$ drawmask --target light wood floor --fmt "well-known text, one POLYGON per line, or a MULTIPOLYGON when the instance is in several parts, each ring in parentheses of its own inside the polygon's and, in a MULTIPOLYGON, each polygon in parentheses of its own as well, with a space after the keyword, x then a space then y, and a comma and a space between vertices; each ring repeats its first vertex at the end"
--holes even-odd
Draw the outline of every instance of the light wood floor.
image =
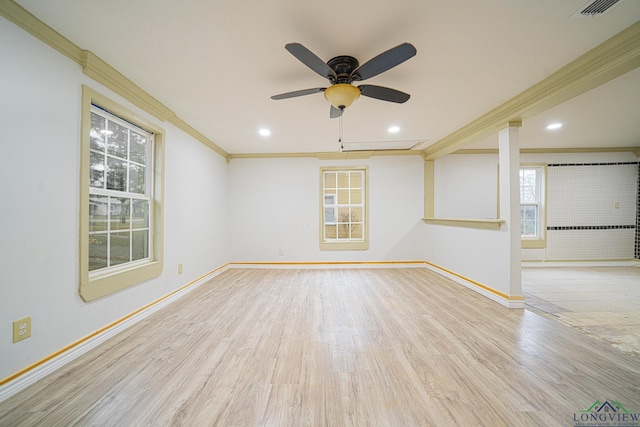
POLYGON ((572 329, 527 310, 510 310, 425 269, 281 270, 232 270, 228 271, 11 398, 0 404, 0 426, 104 426, 255 426, 445 426, 449 425, 572 426, 574 412, 586 409, 596 401, 617 400, 629 410, 640 411, 640 361, 572 329))

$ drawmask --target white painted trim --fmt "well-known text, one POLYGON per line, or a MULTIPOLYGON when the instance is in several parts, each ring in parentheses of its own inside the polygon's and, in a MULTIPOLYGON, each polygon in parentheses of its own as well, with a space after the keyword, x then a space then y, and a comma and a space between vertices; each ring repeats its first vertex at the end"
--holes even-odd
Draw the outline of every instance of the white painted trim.
POLYGON ((38 381, 101 344, 112 337, 132 326, 175 301, 230 268, 228 264, 197 279, 165 297, 158 300, 134 315, 123 321, 119 322, 100 333, 72 347, 49 360, 0 386, 0 403, 38 381))
POLYGON ((511 301, 501 297, 478 286, 471 282, 433 266, 426 264, 425 267, 430 270, 459 284, 480 294, 495 302, 496 302, 507 308, 524 308, 524 300, 511 301))
POLYGON ((429 218, 423 218, 423 221, 428 224, 450 226, 485 229, 494 229, 499 230, 506 221, 503 219, 486 219, 464 218, 429 218))
POLYGON ((234 262, 230 263, 230 268, 247 269, 303 269, 307 270, 314 269, 365 269, 388 268, 425 268, 424 261, 371 262, 359 262, 355 261, 353 262, 276 262, 236 263, 234 262))

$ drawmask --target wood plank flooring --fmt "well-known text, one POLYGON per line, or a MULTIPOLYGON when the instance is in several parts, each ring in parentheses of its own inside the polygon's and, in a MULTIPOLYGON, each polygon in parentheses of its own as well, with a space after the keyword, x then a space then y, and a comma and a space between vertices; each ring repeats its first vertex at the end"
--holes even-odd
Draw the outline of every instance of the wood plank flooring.
POLYGON ((606 399, 622 403, 627 410, 640 411, 640 361, 563 325, 526 310, 510 310, 425 269, 264 270, 232 269, 91 351, 65 367, 0 404, 0 426, 431 426, 463 425, 510 426, 572 426, 574 413, 606 399))

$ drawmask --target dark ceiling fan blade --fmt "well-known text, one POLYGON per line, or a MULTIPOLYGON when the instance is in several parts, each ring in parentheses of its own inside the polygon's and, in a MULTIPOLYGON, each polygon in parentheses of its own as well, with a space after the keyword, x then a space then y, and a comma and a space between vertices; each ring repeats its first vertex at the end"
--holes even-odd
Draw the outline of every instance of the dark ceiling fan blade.
POLYGON ((364 80, 370 78, 388 70, 398 65, 414 56, 417 52, 415 47, 409 43, 405 42, 376 56, 359 67, 352 72, 350 80, 364 80))
POLYGON ((330 118, 338 118, 341 116, 342 116, 344 109, 339 109, 331 105, 330 114, 330 118))
POLYGON ((361 95, 385 101, 393 102, 398 103, 404 103, 410 98, 409 94, 393 89, 385 87, 373 85, 360 85, 359 88, 361 92, 361 95))
POLYGON ((289 52, 304 64, 321 76, 335 82, 337 76, 333 69, 332 69, 323 61, 300 43, 290 43, 284 46, 289 52))
POLYGON ((278 100, 290 98, 307 95, 324 92, 326 88, 310 88, 312 89, 307 89, 290 92, 280 94, 271 96, 271 99, 278 100))

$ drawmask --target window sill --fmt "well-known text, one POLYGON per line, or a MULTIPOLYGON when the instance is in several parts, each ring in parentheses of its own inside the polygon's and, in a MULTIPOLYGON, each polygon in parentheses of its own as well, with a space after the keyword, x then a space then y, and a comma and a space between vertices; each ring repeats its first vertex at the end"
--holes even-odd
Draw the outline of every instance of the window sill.
POLYGON ((461 227, 483 229, 500 229, 505 220, 501 219, 477 219, 469 218, 471 219, 448 218, 423 218, 424 222, 428 224, 461 227))
POLYGON ((88 283, 81 283, 79 291, 80 295, 85 302, 97 299, 158 276, 162 273, 163 263, 159 261, 153 261, 148 263, 130 268, 131 269, 117 271, 112 274, 107 274, 88 280, 88 283))
POLYGON ((522 239, 521 242, 521 248, 526 249, 542 249, 546 248, 546 240, 542 239, 528 238, 526 239, 522 239))

